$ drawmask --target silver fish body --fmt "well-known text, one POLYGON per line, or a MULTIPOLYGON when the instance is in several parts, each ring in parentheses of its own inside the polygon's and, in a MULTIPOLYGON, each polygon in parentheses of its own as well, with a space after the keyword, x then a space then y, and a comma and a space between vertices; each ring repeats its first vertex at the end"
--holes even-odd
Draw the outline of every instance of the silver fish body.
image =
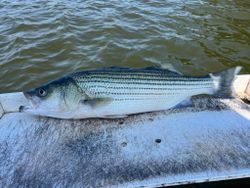
POLYGON ((165 110, 175 106, 185 100, 189 99, 191 96, 201 94, 219 94, 225 92, 226 94, 231 93, 231 83, 235 75, 239 72, 239 68, 230 69, 221 73, 212 74, 204 77, 192 77, 184 76, 168 70, 153 68, 138 69, 120 68, 107 68, 94 70, 90 70, 71 74, 67 76, 30 91, 24 92, 25 96, 31 101, 33 108, 30 108, 26 111, 34 114, 66 119, 76 119, 100 117, 103 118, 112 118, 123 117, 129 114, 133 114, 154 111, 165 110))

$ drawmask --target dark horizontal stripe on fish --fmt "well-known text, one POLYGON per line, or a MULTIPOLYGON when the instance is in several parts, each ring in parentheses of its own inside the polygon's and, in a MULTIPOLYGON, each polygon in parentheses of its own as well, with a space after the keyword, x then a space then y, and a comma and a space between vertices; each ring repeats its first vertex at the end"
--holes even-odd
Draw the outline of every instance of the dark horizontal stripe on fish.
MULTIPOLYGON (((159 98, 161 99, 154 97, 155 98, 150 97, 152 98, 136 98, 138 99, 134 98, 116 98, 112 100, 117 101, 137 101, 137 100, 139 101, 144 100, 146 101, 151 100, 155 100, 153 101, 157 100, 161 100, 161 101, 166 99, 162 98, 159 98)), ((167 99, 165 100, 167 100, 169 96, 165 98, 167 99)), ((172 96, 171 94, 170 96, 172 96)))
MULTIPOLYGON (((99 76, 108 76, 106 77, 115 76, 130 76, 145 77, 145 76, 148 77, 148 76, 155 77, 159 77, 166 76, 164 77, 170 76, 174 76, 169 74, 155 73, 156 74, 148 73, 130 73, 118 72, 102 73, 97 73, 99 72, 91 73, 84 73, 84 71, 81 75, 81 73, 77 74, 73 74, 72 77, 82 77, 99 76)), ((179 77, 177 74, 176 77, 179 77)))
MULTIPOLYGON (((77 80, 77 82, 86 83, 103 83, 120 84, 132 84, 136 85, 136 84, 140 85, 144 84, 145 85, 178 85, 210 85, 213 83, 208 81, 200 82, 193 82, 175 81, 161 81, 155 82, 155 80, 146 80, 149 82, 140 82, 137 80, 124 80, 120 81, 116 80, 112 81, 112 80, 96 80, 90 79, 92 80, 77 80)), ((145 81, 144 79, 143 81, 145 81)))
POLYGON ((89 89, 94 88, 98 88, 113 89, 131 89, 146 90, 189 90, 204 89, 208 89, 212 88, 212 86, 208 87, 188 87, 182 88, 184 87, 180 88, 170 88, 166 87, 162 88, 156 88, 140 87, 129 87, 113 86, 108 86, 98 85, 95 85, 91 86, 86 87, 89 89))
POLYGON ((153 95, 151 96, 156 95, 154 96, 163 95, 169 95, 184 94, 182 93, 178 93, 174 92, 170 93, 166 92, 162 93, 132 93, 134 92, 128 93, 123 92, 119 93, 115 92, 103 91, 104 92, 99 91, 97 92, 90 92, 91 94, 96 95, 125 95, 123 96, 127 95, 131 95, 129 96, 134 95, 140 96, 145 95, 153 95))

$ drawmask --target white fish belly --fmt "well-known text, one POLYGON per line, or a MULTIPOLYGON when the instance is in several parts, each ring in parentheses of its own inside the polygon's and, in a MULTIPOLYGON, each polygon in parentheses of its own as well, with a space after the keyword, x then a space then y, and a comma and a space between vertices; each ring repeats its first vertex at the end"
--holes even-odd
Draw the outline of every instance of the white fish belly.
POLYGON ((176 105, 189 97, 180 96, 178 97, 168 97, 157 99, 133 100, 135 101, 115 101, 105 106, 99 108, 95 110, 96 115, 100 117, 122 115, 133 114, 146 112, 155 111, 165 110, 175 106, 176 105))

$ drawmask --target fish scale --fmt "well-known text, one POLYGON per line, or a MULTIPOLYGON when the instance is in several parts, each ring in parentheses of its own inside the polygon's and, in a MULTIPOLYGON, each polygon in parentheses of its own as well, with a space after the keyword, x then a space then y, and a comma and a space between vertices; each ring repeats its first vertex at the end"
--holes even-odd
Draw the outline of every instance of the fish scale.
POLYGON ((75 74, 77 75, 72 77, 80 87, 89 95, 95 97, 110 97, 116 100, 136 100, 161 99, 165 101, 166 97, 184 94, 189 92, 196 93, 201 91, 208 92, 213 89, 213 80, 209 77, 203 77, 199 78, 195 77, 184 77, 176 74, 172 72, 162 70, 153 72, 137 71, 132 72, 130 71, 121 71, 119 70, 117 71, 100 72, 96 71, 75 74))

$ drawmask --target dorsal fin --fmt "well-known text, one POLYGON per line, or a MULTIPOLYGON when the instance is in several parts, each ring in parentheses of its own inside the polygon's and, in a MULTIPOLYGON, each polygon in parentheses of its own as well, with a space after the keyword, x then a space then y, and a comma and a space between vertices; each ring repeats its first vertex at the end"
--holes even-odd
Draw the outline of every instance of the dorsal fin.
POLYGON ((178 75, 180 75, 178 76, 182 75, 182 73, 178 71, 174 68, 172 64, 162 64, 160 65, 156 65, 143 68, 145 70, 152 70, 168 72, 169 74, 178 75))
POLYGON ((161 66, 161 69, 170 71, 171 72, 178 73, 176 74, 183 75, 182 73, 175 69, 173 65, 168 63, 164 64, 161 64, 160 68, 161 66))

